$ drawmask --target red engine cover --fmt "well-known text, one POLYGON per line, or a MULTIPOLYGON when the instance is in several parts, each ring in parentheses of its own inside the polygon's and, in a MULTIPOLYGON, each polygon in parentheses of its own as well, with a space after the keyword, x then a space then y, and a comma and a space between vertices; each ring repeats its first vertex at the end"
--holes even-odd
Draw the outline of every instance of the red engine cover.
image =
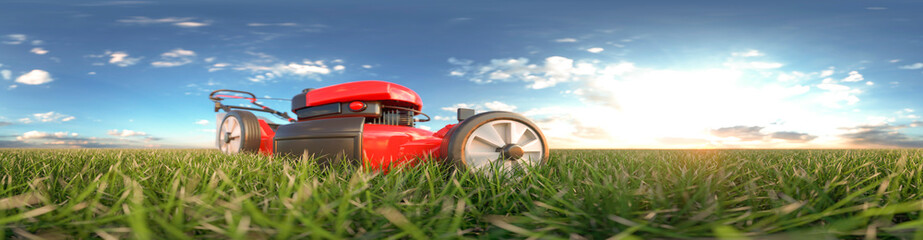
POLYGON ((418 94, 406 87, 393 83, 381 81, 358 81, 356 82, 344 83, 315 89, 310 91, 306 95, 305 107, 317 106, 331 103, 357 101, 378 101, 389 100, 407 103, 412 105, 415 110, 422 110, 422 100, 418 94))

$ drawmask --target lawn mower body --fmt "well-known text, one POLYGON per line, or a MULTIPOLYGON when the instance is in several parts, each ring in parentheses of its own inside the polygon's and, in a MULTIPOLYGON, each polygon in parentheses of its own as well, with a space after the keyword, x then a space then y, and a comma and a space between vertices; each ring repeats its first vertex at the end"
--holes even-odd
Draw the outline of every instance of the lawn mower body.
MULTIPOLYGON (((449 124, 434 132, 414 127, 416 122, 428 121, 429 117, 422 113, 422 101, 418 94, 407 88, 393 83, 380 81, 360 81, 313 89, 306 89, 291 99, 291 112, 295 113, 296 117, 289 117, 287 113, 279 112, 258 104, 255 96, 246 92, 230 90, 220 90, 213 92, 210 98, 216 102, 215 110, 223 109, 226 113, 219 113, 218 135, 217 140, 219 148, 226 153, 255 152, 270 156, 313 156, 322 160, 343 159, 357 160, 367 167, 384 170, 422 160, 464 156, 458 149, 451 149, 454 141, 456 146, 469 139, 456 140, 471 134, 470 129, 465 136, 451 138, 456 127, 467 118, 474 116, 474 109, 458 109, 459 124, 449 124), (255 118, 252 113, 230 109, 240 109, 272 113, 291 122, 283 125, 275 124, 267 119, 255 118), (248 99, 260 108, 239 107, 220 104, 222 97, 228 97, 248 99), (249 94, 252 98, 214 94, 223 91, 249 94), (427 119, 416 119, 420 114, 427 119)), ((540 131, 533 125, 522 133, 512 134, 514 126, 509 124, 511 133, 507 140, 515 140, 513 135, 519 134, 535 141, 543 151, 529 157, 542 161, 547 157, 547 145, 540 131)), ((524 151, 513 148, 510 152, 501 148, 510 144, 502 144, 502 134, 496 134, 492 143, 488 142, 486 149, 497 153, 496 159, 502 159, 507 155, 522 157, 524 151)), ((500 112, 491 112, 496 117, 500 112)))

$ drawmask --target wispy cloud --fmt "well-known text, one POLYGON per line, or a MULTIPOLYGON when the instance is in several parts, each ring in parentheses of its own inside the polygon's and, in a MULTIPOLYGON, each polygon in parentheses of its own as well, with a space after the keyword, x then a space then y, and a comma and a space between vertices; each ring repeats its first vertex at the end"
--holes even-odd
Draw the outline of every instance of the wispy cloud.
POLYGON ((479 112, 490 111, 515 111, 517 108, 517 106, 505 103, 498 101, 490 101, 476 104, 466 103, 460 103, 447 107, 440 108, 443 110, 452 112, 456 112, 458 108, 463 108, 474 109, 479 112))
POLYGON ((563 43, 568 43, 577 42, 578 40, 574 38, 559 38, 561 39, 557 39, 553 40, 556 42, 563 43))
POLYGON ((750 49, 750 50, 743 51, 741 52, 734 52, 731 54, 732 56, 741 57, 753 57, 764 56, 765 54, 757 50, 750 49))
POLYGON ((20 44, 27 40, 27 36, 24 34, 8 34, 3 37, 4 41, 1 42, 5 44, 16 45, 20 44))
POLYGON ((587 49, 588 52, 593 53, 599 53, 604 51, 604 48, 596 47, 592 48, 587 49))
POLYGON ((861 74, 857 71, 850 71, 847 77, 841 80, 843 82, 856 82, 864 80, 864 78, 862 74, 861 74))
POLYGON ((725 66, 732 68, 743 69, 775 69, 780 68, 784 66, 784 64, 776 62, 764 62, 760 61, 742 62, 737 62, 733 61, 725 63, 725 66))
POLYGON ((47 54, 49 51, 42 48, 38 48, 34 48, 29 52, 35 53, 33 54, 42 55, 47 54))
POLYGON ((839 136, 844 139, 849 143, 857 146, 909 147, 923 147, 923 140, 919 137, 907 135, 898 131, 907 128, 915 128, 923 126, 923 122, 919 121, 915 121, 911 123, 900 125, 883 124, 875 125, 864 125, 848 128, 842 128, 850 132, 839 136))
POLYGON ((137 137, 143 136, 147 136, 147 133, 138 131, 124 129, 122 130, 115 129, 107 131, 107 135, 115 136, 120 137, 134 137, 139 136, 137 137))
POLYGON ((36 130, 31 130, 20 135, 8 136, 13 138, 13 141, 0 140, 0 148, 15 147, 42 148, 120 148, 131 147, 135 148, 140 147, 158 147, 161 145, 155 142, 162 139, 154 137, 128 138, 121 137, 115 138, 82 137, 79 133, 66 131, 52 132, 47 132, 36 130))
POLYGON ((902 69, 915 70, 919 69, 923 69, 923 63, 919 62, 908 65, 901 66, 898 68, 902 69))
POLYGON ((9 70, 3 69, 5 70, 0 70, 0 77, 1 77, 5 80, 10 80, 12 77, 12 72, 9 70))
POLYGON ((803 143, 811 141, 817 138, 816 136, 804 133, 789 131, 784 131, 765 133, 760 132, 765 128, 758 126, 734 126, 732 127, 727 127, 711 130, 710 133, 715 136, 720 137, 727 138, 731 137, 736 138, 742 141, 769 141, 773 139, 777 139, 790 142, 803 143))
POLYGON ((76 6, 131 6, 138 5, 151 4, 154 2, 146 1, 101 1, 103 2, 88 3, 76 4, 76 6))
POLYGON ((189 28, 193 28, 207 26, 211 24, 210 22, 200 22, 188 21, 184 21, 186 22, 182 22, 174 23, 173 25, 181 27, 189 28))
POLYGON ((123 19, 117 20, 117 22, 129 24, 147 25, 154 24, 169 24, 181 27, 191 28, 207 26, 210 25, 210 21, 192 21, 196 18, 188 17, 175 17, 157 18, 153 18, 142 16, 134 16, 127 19, 123 19))
POLYGON ((289 76, 304 77, 319 80, 321 76, 337 72, 341 72, 345 70, 345 66, 338 64, 330 66, 323 60, 312 60, 306 59, 299 62, 279 62, 273 57, 265 54, 257 53, 252 53, 261 58, 253 62, 239 65, 233 67, 234 70, 243 71, 248 71, 256 74, 248 79, 253 82, 262 82, 274 79, 281 76, 289 76))
POLYGON ((282 23, 248 23, 247 26, 254 27, 277 26, 289 27, 293 27, 298 26, 298 24, 291 22, 284 22, 282 23))
MULTIPOLYGON (((121 67, 126 67, 134 65, 138 63, 143 57, 131 57, 127 52, 121 51, 112 51, 107 50, 103 54, 97 55, 89 55, 86 57, 97 58, 108 58, 107 63, 114 65, 121 67)), ((105 63, 99 63, 93 65, 105 65, 105 63)))
POLYGON ((456 67, 450 71, 450 75, 455 76, 463 76, 476 83, 481 83, 521 81, 529 83, 529 87, 535 89, 540 89, 554 86, 562 82, 573 81, 582 78, 588 77, 594 75, 596 70, 590 63, 577 63, 572 59, 559 56, 553 56, 545 59, 542 65, 528 63, 530 59, 522 58, 492 59, 489 64, 476 65, 470 60, 462 60, 454 58, 449 58, 448 62, 456 67))
POLYGON ((65 114, 59 113, 52 111, 44 113, 38 113, 32 114, 32 118, 23 118, 19 119, 19 121, 26 124, 31 123, 35 121, 40 122, 65 122, 72 121, 76 117, 65 114))
POLYGON ((821 102, 826 106, 834 108, 840 108, 842 101, 849 105, 853 105, 861 100, 857 95, 862 93, 862 90, 837 83, 837 81, 830 78, 824 78, 820 84, 816 85, 818 89, 827 91, 821 95, 820 98, 821 102))
POLYGON ((185 65, 193 62, 193 60, 197 55, 194 51, 177 48, 165 53, 161 54, 161 60, 153 62, 150 64, 155 67, 173 67, 185 65))

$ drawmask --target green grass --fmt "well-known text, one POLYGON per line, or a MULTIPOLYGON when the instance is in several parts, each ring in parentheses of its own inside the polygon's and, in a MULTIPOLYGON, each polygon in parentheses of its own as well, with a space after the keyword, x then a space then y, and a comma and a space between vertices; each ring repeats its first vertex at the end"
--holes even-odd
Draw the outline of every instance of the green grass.
POLYGON ((34 150, 0 149, 0 239, 37 237, 169 239, 213 238, 249 239, 406 238, 588 238, 592 239, 673 238, 814 238, 827 237, 923 239, 923 150, 553 150, 550 162, 521 177, 486 177, 450 169, 434 162, 386 174, 363 171, 351 165, 338 165, 326 169, 310 161, 283 160, 251 155, 225 156, 213 150, 34 150))

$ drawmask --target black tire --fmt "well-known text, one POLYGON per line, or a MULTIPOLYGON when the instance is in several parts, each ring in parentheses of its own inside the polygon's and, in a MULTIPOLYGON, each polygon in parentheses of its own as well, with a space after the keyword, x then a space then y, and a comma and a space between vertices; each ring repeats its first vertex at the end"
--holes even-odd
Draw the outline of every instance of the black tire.
POLYGON ((246 111, 242 111, 232 110, 227 113, 219 126, 217 137, 219 144, 219 150, 228 154, 247 153, 255 153, 259 151, 260 145, 260 140, 261 132, 258 119, 253 113, 246 111), (225 130, 225 123, 234 118, 239 124, 241 141, 239 141, 239 145, 233 146, 232 138, 228 138, 230 133, 225 130), (222 144, 226 144, 227 146, 222 147, 222 144))
MULTIPOLYGON (((465 146, 468 146, 469 137, 481 126, 491 122, 508 120, 520 123, 532 129, 540 143, 541 150, 540 157, 538 164, 544 164, 548 161, 549 151, 547 142, 541 130, 531 121, 525 117, 517 113, 498 111, 480 113, 466 119, 450 130, 447 134, 448 141, 444 141, 441 150, 441 154, 446 157, 447 162, 453 165, 458 169, 470 169, 468 161, 465 158, 465 146)), ((525 135, 516 137, 522 138, 525 135)), ((510 160, 515 162, 515 159, 510 160)))

